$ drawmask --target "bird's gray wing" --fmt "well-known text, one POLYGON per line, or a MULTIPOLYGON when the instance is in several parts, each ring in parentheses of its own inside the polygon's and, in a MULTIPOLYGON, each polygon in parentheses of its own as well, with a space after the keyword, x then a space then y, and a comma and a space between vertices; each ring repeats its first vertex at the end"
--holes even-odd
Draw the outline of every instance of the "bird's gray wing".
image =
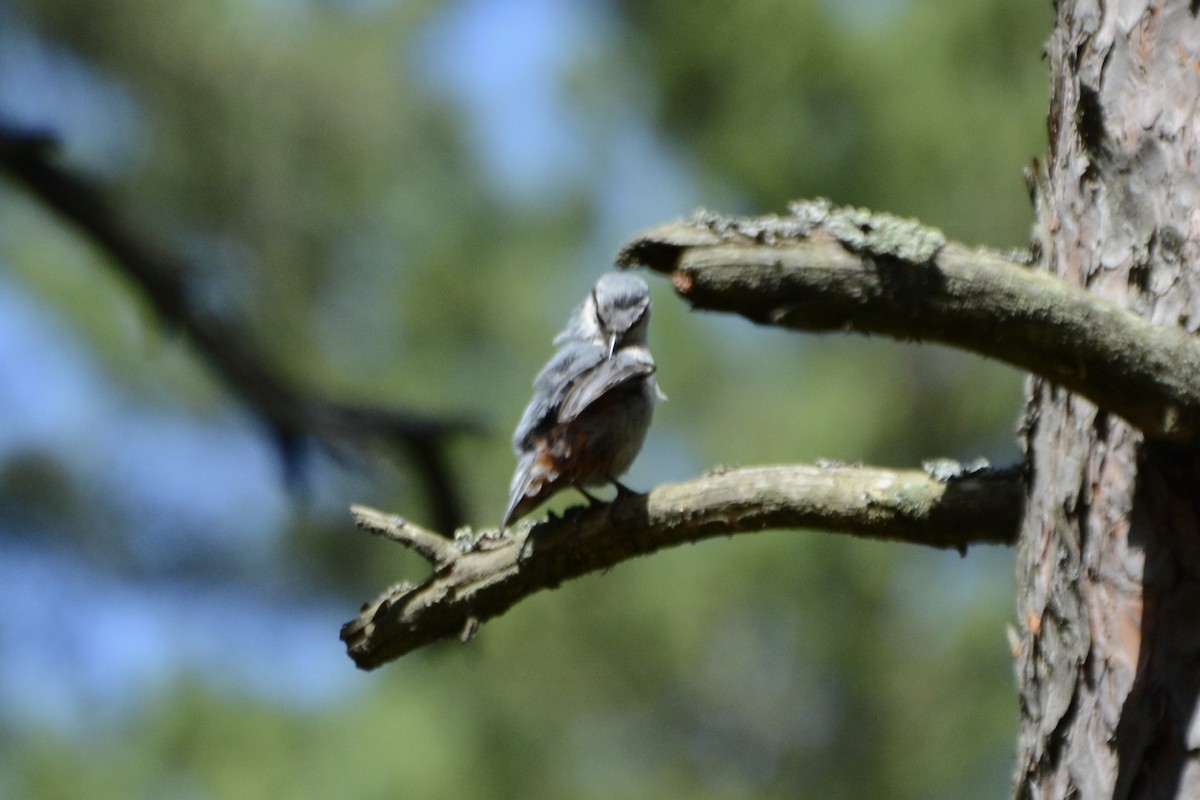
POLYGON ((532 398, 526 407, 513 436, 512 442, 515 452, 520 455, 531 448, 536 433, 553 425, 557 420, 557 411, 574 385, 584 376, 604 361, 607 353, 603 347, 587 343, 571 343, 557 351, 534 379, 532 398))
POLYGON ((642 348, 626 348, 580 372, 563 392, 555 414, 556 421, 562 423, 571 421, 600 398, 623 384, 650 376, 655 372, 656 366, 648 351, 642 348))
POLYGON ((571 342, 557 350, 536 376, 533 383, 535 393, 540 392, 544 394, 561 394, 572 381, 604 360, 607 354, 605 348, 596 343, 582 342, 571 342))

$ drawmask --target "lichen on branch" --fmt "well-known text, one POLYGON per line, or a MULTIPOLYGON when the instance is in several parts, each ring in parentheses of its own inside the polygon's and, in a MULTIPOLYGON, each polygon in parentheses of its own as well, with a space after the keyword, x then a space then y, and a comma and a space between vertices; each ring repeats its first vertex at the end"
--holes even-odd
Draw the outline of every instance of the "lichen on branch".
POLYGON ((889 215, 857 209, 836 209, 826 200, 791 204, 791 216, 726 217, 708 212, 646 231, 624 247, 617 257, 620 267, 642 266, 668 274, 677 292, 696 309, 737 313, 758 323, 814 332, 849 331, 941 343, 1007 362, 1079 394, 1136 425, 1148 438, 1190 443, 1200 434, 1200 343, 1184 328, 1156 325, 1085 290, 1031 266, 1024 259, 946 241, 939 231, 889 215))
POLYGON ((892 470, 840 464, 776 466, 719 470, 686 482, 662 485, 646 495, 621 494, 613 503, 574 508, 537 525, 523 524, 506 532, 461 530, 454 538, 441 537, 402 518, 357 505, 352 511, 360 527, 419 552, 431 565, 433 573, 420 584, 400 583, 365 605, 357 617, 343 626, 341 637, 357 666, 369 670, 425 645, 447 637, 471 638, 481 623, 504 612, 525 597, 587 573, 607 569, 625 560, 686 542, 769 529, 813 529, 966 551, 971 544, 1010 544, 1015 540, 1023 502, 1022 478, 1017 469, 995 470, 983 464, 965 466, 939 461, 919 470, 892 470))

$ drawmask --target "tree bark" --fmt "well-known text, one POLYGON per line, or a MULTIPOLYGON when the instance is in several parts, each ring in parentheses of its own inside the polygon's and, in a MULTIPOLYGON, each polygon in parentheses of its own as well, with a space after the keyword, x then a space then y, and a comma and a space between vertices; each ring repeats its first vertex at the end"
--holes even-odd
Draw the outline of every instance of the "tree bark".
MULTIPOLYGON (((1031 485, 1017 556, 1018 609, 1022 633, 1016 661, 1022 716, 1015 793, 1020 798, 1139 798, 1200 797, 1200 553, 1200 467, 1194 447, 1148 441, 1138 430, 1080 397, 1033 376, 1027 384, 1026 435, 1031 485)), ((1200 255, 1200 146, 1196 117, 1200 104, 1200 2, 1061 0, 1050 48, 1051 100, 1048 118, 1050 153, 1038 203, 1038 231, 1048 270, 1157 323, 1196 331, 1200 272, 1190 267, 1200 255)))
POLYGON ((564 515, 536 524, 522 523, 506 531, 459 529, 453 540, 402 518, 362 506, 351 507, 359 527, 419 553, 434 569, 421 584, 401 582, 362 607, 358 616, 344 625, 340 635, 357 666, 370 670, 423 646, 451 636, 469 639, 481 623, 503 613, 530 594, 553 588, 570 579, 678 544, 769 529, 815 529, 958 550, 965 555, 971 544, 1012 544, 1019 526, 1024 483, 1019 470, 994 470, 984 464, 964 465, 945 460, 928 463, 923 470, 895 470, 836 464, 800 465, 720 469, 688 482, 661 485, 646 495, 623 493, 613 503, 568 509, 564 515))
POLYGON ((757 323, 810 332, 852 332, 887 335, 903 340, 934 341, 1004 361, 1081 395, 1134 424, 1149 438, 1183 442, 1200 440, 1200 342, 1186 330, 1172 325, 1157 325, 1074 284, 1029 267, 1027 253, 1019 259, 945 240, 940 231, 884 213, 854 208, 835 208, 826 200, 792 202, 789 216, 729 217, 706 212, 644 232, 622 249, 617 259, 618 266, 643 266, 668 274, 678 294, 694 308, 737 313, 757 323))

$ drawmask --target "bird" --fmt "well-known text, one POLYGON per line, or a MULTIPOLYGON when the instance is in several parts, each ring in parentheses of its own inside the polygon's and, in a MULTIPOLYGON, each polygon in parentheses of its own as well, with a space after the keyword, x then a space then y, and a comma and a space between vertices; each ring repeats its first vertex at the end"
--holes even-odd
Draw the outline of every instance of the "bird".
POLYGON ((583 302, 574 309, 565 329, 555 336, 552 343, 557 346, 575 342, 588 342, 605 345, 610 356, 619 348, 628 345, 646 345, 650 312, 650 302, 648 286, 641 278, 627 273, 607 273, 599 279, 583 302))
POLYGON ((621 492, 631 492, 618 479, 635 460, 646 437, 657 401, 664 398, 656 383, 656 364, 646 344, 650 305, 646 283, 633 276, 609 273, 600 279, 583 302, 573 312, 566 328, 553 339, 559 348, 534 379, 532 397, 515 430, 512 443, 519 462, 510 486, 510 498, 501 525, 502 530, 562 489, 573 486, 590 501, 598 502, 584 487, 611 483, 621 492))

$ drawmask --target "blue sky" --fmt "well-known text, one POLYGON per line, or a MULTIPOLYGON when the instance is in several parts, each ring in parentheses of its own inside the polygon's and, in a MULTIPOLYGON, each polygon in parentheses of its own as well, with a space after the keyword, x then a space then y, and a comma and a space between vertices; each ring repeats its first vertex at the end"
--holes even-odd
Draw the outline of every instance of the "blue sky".
MULTIPOLYGON (((231 404, 201 417, 168 396, 151 401, 136 395, 106 373, 76 329, 16 280, 5 260, 6 238, 16 233, 0 223, 0 420, 0 464, 17 465, 26 453, 46 452, 69 485, 94 487, 96 511, 77 541, 49 547, 27 527, 38 523, 18 513, 0 516, 0 675, 0 714, 70 725, 107 720, 150 688, 197 669, 217 687, 256 692, 301 704, 337 697, 359 684, 334 636, 346 613, 344 598, 314 598, 299 608, 278 598, 275 586, 190 584, 184 579, 145 580, 158 569, 169 575, 178 552, 207 552, 244 574, 274 556, 291 509, 274 446, 251 418, 231 404), (117 538, 136 562, 117 570, 104 569, 103 537, 117 538)), ((470 124, 471 140, 496 189, 517 202, 550 203, 564 184, 593 186, 601 219, 588 258, 599 264, 611 257, 613 243, 629 232, 688 210, 694 187, 642 119, 616 114, 603 154, 587 153, 582 121, 564 88, 572 68, 615 31, 602 5, 542 0, 473 0, 451 7, 427 32, 418 70, 432 90, 456 98, 470 124)), ((96 72, 62 48, 44 44, 8 18, 0 26, 0 116, 24 125, 43 126, 61 136, 67 158, 98 177, 128 168, 137 158, 143 135, 137 105, 116 81, 96 72)), ((349 3, 348 13, 369 13, 373 4, 349 3)), ((15 202, 10 188, 0 186, 0 204, 15 202)))

